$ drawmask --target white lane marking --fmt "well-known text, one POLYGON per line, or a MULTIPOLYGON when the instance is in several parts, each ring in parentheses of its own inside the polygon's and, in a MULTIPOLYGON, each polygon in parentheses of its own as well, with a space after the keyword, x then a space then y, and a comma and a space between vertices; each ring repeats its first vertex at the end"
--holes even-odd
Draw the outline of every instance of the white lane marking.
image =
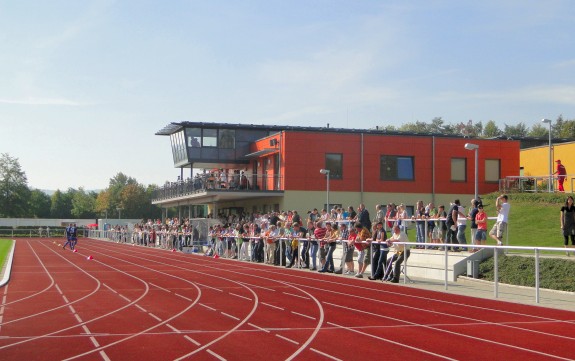
POLYGON ((285 310, 284 308, 277 306, 267 303, 263 302, 259 302, 263 305, 274 308, 280 310, 285 310))
POLYGON ((95 338, 96 337, 91 336, 90 339, 95 347, 100 347, 100 345, 95 338))
POLYGON ((185 296, 175 293, 175 295, 186 300, 190 302, 193 302, 193 300, 185 296))
POLYGON ((299 342, 295 341, 281 335, 277 334, 275 334, 275 336, 284 340, 292 343, 296 345, 299 345, 299 342))
POLYGON ((216 311, 216 309, 206 305, 202 303, 199 303, 199 305, 213 311, 216 311))
POLYGON ((58 284, 55 284, 55 287, 60 294, 63 295, 63 293, 59 287, 58 284))
POLYGON ((310 298, 303 296, 299 295, 286 292, 283 292, 283 294, 290 296, 291 296, 307 300, 310 298))
POLYGON ((226 361, 226 359, 224 358, 218 354, 217 354, 209 349, 206 350, 206 351, 218 359, 222 361, 226 361))
POLYGON ((310 350, 330 359, 338 361, 344 361, 331 355, 325 353, 313 348, 310 348, 310 350))
POLYGON ((162 319, 152 313, 148 313, 148 315, 155 319, 156 321, 161 322, 162 322, 162 319))
POLYGON ((255 325, 251 323, 248 323, 248 325, 257 329, 264 332, 269 333, 270 333, 270 331, 255 325))
POLYGON ((357 330, 340 325, 331 322, 327 322, 327 324, 347 330, 353 332, 373 338, 382 341, 388 342, 398 346, 400 346, 416 351, 420 352, 437 357, 448 360, 457 361, 455 359, 442 355, 429 351, 424 350, 418 347, 413 347, 401 342, 397 342, 386 338, 373 335, 357 330))
POLYGON ((83 322, 79 315, 75 313, 74 315, 75 317, 79 323, 83 323, 83 322))
POLYGON ((117 294, 118 292, 106 284, 104 283, 103 285, 111 291, 112 291, 112 292, 117 294))
POLYGON ((62 295, 63 300, 64 298, 65 303, 70 303, 68 299, 67 299, 65 295, 62 295))
POLYGON ((223 292, 223 290, 213 287, 205 285, 200 283, 195 283, 199 286, 210 289, 220 292, 223 292))
POLYGON ((187 335, 185 335, 184 338, 186 339, 197 346, 200 346, 200 343, 196 341, 187 335))
POLYGON ((303 314, 293 311, 290 312, 292 313, 299 316, 307 318, 312 320, 316 320, 316 318, 314 317, 303 314))
POLYGON ((173 292, 165 288, 159 286, 152 283, 150 283, 150 285, 157 288, 169 293, 171 293, 173 292))
POLYGON ((141 306, 137 304, 135 304, 135 307, 139 309, 143 312, 146 312, 147 314, 147 310, 145 309, 141 306))
POLYGON ((222 312, 219 312, 223 315, 238 321, 241 319, 239 318, 238 318, 232 315, 222 312))
POLYGON ((119 297, 123 298, 125 300, 130 303, 132 302, 130 299, 125 296, 121 294, 119 294, 119 297))
POLYGON ((110 359, 104 351, 101 351, 99 352, 101 356, 104 360, 105 361, 111 361, 110 359))
POLYGON ((245 299, 251 301, 253 300, 251 298, 236 294, 232 293, 228 293, 231 295, 239 298, 245 299))
POLYGON ((169 324, 167 324, 165 325, 173 331, 177 333, 181 333, 182 332, 178 329, 169 324))

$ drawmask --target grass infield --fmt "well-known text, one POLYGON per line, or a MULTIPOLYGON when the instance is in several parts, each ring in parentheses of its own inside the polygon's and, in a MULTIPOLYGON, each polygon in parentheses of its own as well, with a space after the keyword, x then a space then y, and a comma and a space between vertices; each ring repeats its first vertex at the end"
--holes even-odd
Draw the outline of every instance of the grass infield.
POLYGON ((3 268, 5 263, 12 246, 12 241, 10 240, 0 239, 0 272, 3 268))

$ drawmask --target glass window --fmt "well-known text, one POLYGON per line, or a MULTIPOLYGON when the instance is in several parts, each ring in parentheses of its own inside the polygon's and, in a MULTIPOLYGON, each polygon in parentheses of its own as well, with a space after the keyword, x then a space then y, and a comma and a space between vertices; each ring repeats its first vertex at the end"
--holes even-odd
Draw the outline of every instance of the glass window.
POLYGON ((325 159, 325 169, 330 170, 330 179, 343 179, 343 154, 326 154, 325 159))
POLYGON ((500 179, 500 160, 498 159, 486 159, 485 162, 485 181, 488 182, 498 182, 500 179))
POLYGON ((466 176, 467 172, 466 171, 466 163, 467 159, 465 158, 452 158, 451 161, 451 181, 456 182, 465 182, 467 181, 466 176))
POLYGON ((217 147, 218 133, 217 129, 203 129, 202 143, 202 147, 217 147))
POLYGON ((414 180, 414 157, 404 156, 385 155, 380 157, 380 180, 396 180, 407 181, 414 180))
POLYGON ((186 129, 187 139, 187 146, 190 147, 200 147, 201 145, 200 141, 201 139, 201 129, 199 128, 188 128, 186 129))
POLYGON ((235 147, 235 130, 224 129, 220 129, 222 130, 219 130, 219 148, 228 149, 234 149, 235 147))
POLYGON ((170 136, 171 140, 174 163, 179 163, 183 161, 187 161, 187 156, 184 135, 184 131, 179 132, 175 133, 170 136))

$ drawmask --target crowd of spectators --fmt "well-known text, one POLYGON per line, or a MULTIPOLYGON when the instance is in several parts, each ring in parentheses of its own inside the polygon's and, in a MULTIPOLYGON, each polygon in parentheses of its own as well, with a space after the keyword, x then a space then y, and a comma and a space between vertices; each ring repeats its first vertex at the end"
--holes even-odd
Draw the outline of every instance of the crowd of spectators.
MULTIPOLYGON (((443 249, 438 244, 447 242, 449 251, 455 252, 466 251, 458 246, 467 243, 466 234, 467 221, 471 223, 473 244, 482 244, 474 239, 477 228, 475 220, 481 204, 481 219, 486 218, 480 199, 472 199, 468 212, 458 199, 449 206, 449 212, 443 204, 437 207, 432 203, 417 202, 410 217, 404 204, 377 205, 373 218, 363 204, 358 205, 357 212, 353 206, 309 211, 301 216, 296 210, 266 213, 218 215, 219 225, 211 226, 205 238, 187 219, 169 218, 163 222, 159 219, 143 221, 135 226, 130 233, 126 227, 115 226, 112 233, 117 242, 130 242, 136 245, 158 247, 177 250, 201 244, 206 248, 206 254, 252 262, 265 263, 278 266, 306 268, 317 272, 346 274, 361 278, 370 266, 370 280, 398 281, 401 264, 409 257, 411 250, 395 242, 409 242, 407 235, 411 230, 415 231, 416 249, 443 249), (334 251, 341 246, 342 255, 340 263, 334 260, 334 251), (353 260, 357 254, 357 267, 353 260)), ((486 224, 481 222, 480 233, 484 238, 486 224)))

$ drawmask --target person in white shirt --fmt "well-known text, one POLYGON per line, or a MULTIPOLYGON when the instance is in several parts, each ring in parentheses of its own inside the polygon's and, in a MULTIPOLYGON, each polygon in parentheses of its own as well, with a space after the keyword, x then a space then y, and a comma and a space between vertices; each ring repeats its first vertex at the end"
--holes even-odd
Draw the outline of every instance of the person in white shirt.
POLYGON ((498 214, 496 222, 489 234, 492 239, 496 240, 498 246, 502 245, 502 238, 507 229, 508 218, 510 209, 510 205, 508 202, 508 195, 500 195, 496 200, 496 206, 498 214))
POLYGON ((398 283, 400 275, 401 269, 401 265, 404 261, 408 259, 410 255, 410 250, 404 245, 398 245, 394 242, 410 242, 407 236, 397 225, 393 227, 393 235, 386 240, 387 244, 394 249, 395 249, 395 253, 389 261, 388 259, 388 266, 384 277, 384 281, 389 281, 393 283, 398 283), (393 267, 393 272, 391 272, 392 265, 395 261, 395 265, 393 267))

